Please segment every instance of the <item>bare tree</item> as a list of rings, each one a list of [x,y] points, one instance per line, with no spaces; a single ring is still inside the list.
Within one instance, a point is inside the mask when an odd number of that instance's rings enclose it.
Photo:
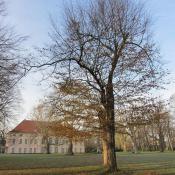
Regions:
[[[119,116],[117,123],[117,133],[124,135],[124,134],[130,136],[130,138],[133,144],[133,152],[137,153],[139,151],[155,151],[159,150],[163,153],[165,149],[173,150],[173,133],[174,131],[173,126],[173,121],[165,104],[165,102],[159,100],[151,99],[149,101],[147,100],[146,99],[147,103],[143,103],[141,104],[137,102],[138,103],[131,104],[126,106],[126,109],[121,107],[120,110]]]
[[[125,0],[97,0],[90,3],[85,7],[80,5],[66,8],[64,28],[61,31],[54,20],[52,20],[53,32],[50,36],[53,42],[50,47],[41,50],[42,56],[40,60],[35,62],[35,64],[31,67],[43,68],[43,66],[49,67],[51,74],[55,73],[56,78],[60,81],[67,79],[75,79],[81,81],[91,88],[91,90],[97,97],[103,109],[102,115],[99,116],[103,130],[103,153],[104,165],[111,171],[116,171],[117,169],[115,149],[115,116],[114,109],[116,105],[123,103],[128,97],[133,98],[141,96],[153,88],[157,87],[157,83],[161,81],[161,76],[163,72],[159,63],[159,54],[155,44],[152,38],[150,27],[150,17],[147,13],[143,5],[135,1]]]
[[[148,99],[144,99],[140,98],[138,99],[133,101],[129,101],[129,103],[125,103],[125,105],[120,106],[118,110],[118,114],[119,116],[116,123],[117,127],[116,131],[121,134],[127,134],[131,139],[133,146],[133,152],[136,153],[139,151],[142,146],[141,145],[141,141],[143,144],[146,141],[148,147],[147,132],[146,134],[147,129],[145,127],[149,125],[150,124],[149,117],[151,115],[153,115],[149,112],[150,110],[151,104],[147,103],[149,102]],[[147,139],[143,142],[143,139],[144,138],[146,138]],[[143,134],[143,138],[142,138],[141,132]]]
[[[21,78],[23,74],[21,70],[20,60],[21,58],[17,52],[19,53],[20,51],[20,47],[19,47],[21,43],[25,38],[18,35],[14,32],[13,28],[7,26],[4,22],[6,15],[6,11],[5,2],[2,0],[0,0],[0,52],[0,122],[3,127],[8,120],[11,116],[16,103],[17,103],[19,98],[17,98],[18,91],[16,85],[17,83]]]
[[[165,109],[165,105],[162,101],[158,101],[158,102],[154,104],[154,108],[153,119],[155,126],[156,132],[158,136],[159,148],[160,152],[164,152],[165,148],[166,148],[165,139],[165,138],[167,134],[168,125],[169,121],[169,115],[167,111]]]

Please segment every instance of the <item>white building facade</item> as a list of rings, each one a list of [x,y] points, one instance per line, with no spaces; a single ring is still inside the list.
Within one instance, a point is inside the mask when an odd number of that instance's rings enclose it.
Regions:
[[[68,153],[69,144],[70,144],[69,140],[67,138],[51,136],[48,137],[47,140],[43,138],[42,134],[40,134],[37,130],[37,125],[34,123],[37,121],[25,120],[24,120],[15,128],[7,134],[6,143],[6,153],[16,153],[20,154],[35,153],[48,153],[48,149],[50,154],[51,153],[59,153],[64,154]],[[85,151],[85,146],[84,141],[74,141],[73,144],[73,152],[76,153],[84,153]]]

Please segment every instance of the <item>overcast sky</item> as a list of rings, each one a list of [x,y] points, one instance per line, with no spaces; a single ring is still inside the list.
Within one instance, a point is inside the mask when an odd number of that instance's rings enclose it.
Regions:
[[[61,26],[62,16],[62,10],[64,6],[65,2],[69,4],[70,0],[10,0],[6,0],[7,4],[8,17],[7,21],[9,25],[15,26],[15,30],[20,34],[29,36],[29,39],[24,43],[24,47],[29,50],[33,47],[37,46],[40,47],[45,43],[49,42],[48,34],[51,30],[51,27],[49,19],[49,15],[55,16],[58,22]],[[164,64],[165,63],[171,74],[170,78],[172,83],[167,86],[167,90],[164,91],[159,94],[165,98],[169,98],[175,91],[173,80],[175,77],[175,0],[147,0],[146,3],[148,9],[153,17],[154,21],[153,29],[154,31],[154,36],[160,48]],[[20,114],[18,121],[30,117],[30,113],[32,109],[38,102],[48,91],[48,90],[44,85],[40,85],[39,80],[39,75],[29,74],[21,83],[20,85],[22,97],[22,106]],[[78,0],[80,1],[85,3],[85,0]]]

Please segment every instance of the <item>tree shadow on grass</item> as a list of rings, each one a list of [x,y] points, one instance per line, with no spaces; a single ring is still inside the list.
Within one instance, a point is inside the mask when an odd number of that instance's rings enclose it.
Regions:
[[[92,174],[95,175],[133,175],[133,172],[129,171],[118,170],[116,173],[111,173],[108,171],[96,172],[98,173]]]

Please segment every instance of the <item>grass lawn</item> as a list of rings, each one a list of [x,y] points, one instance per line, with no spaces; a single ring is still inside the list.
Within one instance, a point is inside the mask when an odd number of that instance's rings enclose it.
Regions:
[[[33,154],[35,155],[29,154],[24,155],[16,154],[12,154],[4,155],[0,154],[0,175],[43,175],[48,175],[79,174],[84,175],[86,174],[91,175],[95,175],[104,174],[104,168],[100,165],[102,165],[102,155],[96,154],[84,154],[72,156],[51,154],[50,155],[42,154]],[[117,158],[119,166],[120,172],[116,175],[141,175],[145,172],[150,175],[148,172],[157,172],[162,175],[175,175],[175,153],[171,152],[160,153],[158,152],[147,152],[145,153],[136,154],[128,153],[117,153]]]

